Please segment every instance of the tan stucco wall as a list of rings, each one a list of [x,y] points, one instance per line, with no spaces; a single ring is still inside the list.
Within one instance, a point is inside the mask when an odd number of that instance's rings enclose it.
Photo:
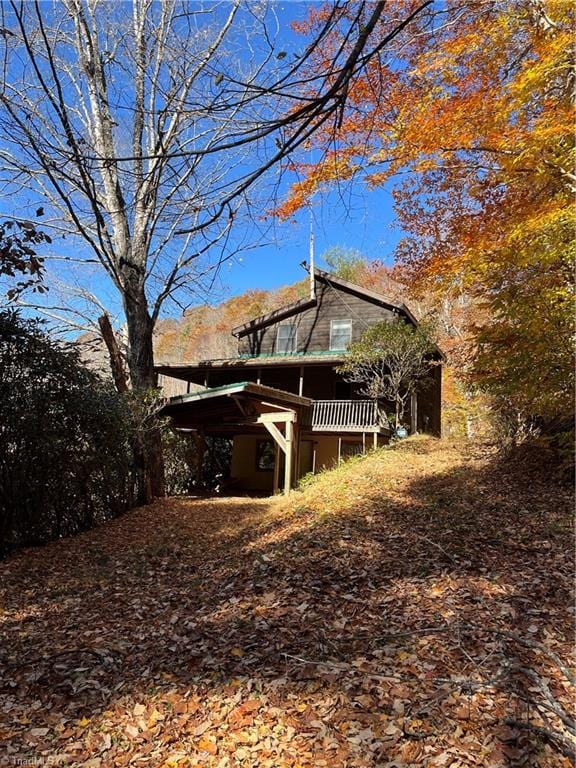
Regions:
[[[256,444],[258,440],[265,439],[265,435],[260,436],[252,435],[236,435],[234,438],[232,454],[231,475],[239,481],[236,487],[241,490],[266,491],[273,492],[273,471],[256,471]],[[338,438],[334,436],[328,436],[316,435],[302,435],[302,439],[308,439],[313,440],[316,456],[315,468],[317,473],[323,469],[332,467],[337,464],[338,450]],[[283,472],[279,482],[283,485]]]
[[[315,467],[316,472],[336,466],[338,458],[338,438],[334,436],[315,435],[314,437],[316,454]]]
[[[256,444],[258,440],[267,439],[264,433],[262,436],[252,435],[235,435],[233,445],[231,471],[232,476],[238,480],[237,489],[242,490],[268,492],[272,493],[273,487],[273,471],[256,471]],[[330,469],[337,465],[338,459],[338,435],[320,435],[316,433],[308,433],[302,432],[301,441],[309,440],[313,442],[313,448],[315,452],[315,472],[317,473],[325,469]],[[343,435],[343,440],[352,442],[361,441],[362,435]],[[366,447],[369,451],[373,446],[373,437],[371,433],[366,433]],[[300,460],[300,475],[306,474],[302,454]],[[283,487],[284,477],[281,463],[280,486]],[[383,445],[386,441],[381,437],[378,444]]]
[[[232,477],[239,480],[237,487],[242,490],[266,491],[273,492],[273,471],[256,471],[256,444],[258,440],[266,439],[266,434],[261,436],[251,435],[235,435],[233,445],[231,467]]]

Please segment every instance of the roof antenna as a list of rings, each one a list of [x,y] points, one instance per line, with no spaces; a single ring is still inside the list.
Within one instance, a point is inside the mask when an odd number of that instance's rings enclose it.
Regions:
[[[310,205],[310,220],[309,243],[309,269],[310,291],[310,299],[316,299],[315,284],[315,276],[314,272],[315,268],[314,255],[314,225],[312,208]]]
[[[312,203],[312,197],[309,203],[309,264],[310,300],[316,300],[315,277],[315,273],[314,234],[314,223]],[[310,153],[310,162],[312,162],[312,146],[309,137],[304,144],[304,149]]]

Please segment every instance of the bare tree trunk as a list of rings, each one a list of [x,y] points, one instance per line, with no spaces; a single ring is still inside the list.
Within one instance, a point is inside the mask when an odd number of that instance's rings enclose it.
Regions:
[[[98,324],[104,341],[108,351],[112,374],[117,391],[121,393],[127,392],[129,388],[122,355],[113,329],[108,315],[104,314],[98,318]]]
[[[128,362],[133,391],[142,396],[157,388],[157,376],[154,369],[153,348],[153,322],[149,312],[143,285],[140,281],[131,281],[124,295],[124,305],[127,323],[129,355]],[[152,425],[149,429],[143,429],[135,449],[135,457],[139,478],[138,499],[140,503],[149,503],[153,497],[163,497],[165,493],[165,481],[160,428]]]
[[[401,425],[401,420],[403,416],[403,404],[401,398],[397,395],[395,403],[395,428],[398,429]]]

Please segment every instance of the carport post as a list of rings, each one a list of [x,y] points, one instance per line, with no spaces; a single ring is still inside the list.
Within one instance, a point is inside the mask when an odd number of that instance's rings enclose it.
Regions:
[[[292,420],[286,420],[286,429],[285,438],[286,442],[285,459],[284,493],[288,494],[291,488],[292,482],[292,472],[294,443],[294,425]]]
[[[293,411],[281,411],[283,412],[264,413],[257,419],[257,423],[263,424],[274,440],[278,449],[283,451],[285,458],[284,483],[284,493],[288,494],[291,488],[292,482],[292,472],[294,464],[294,423],[297,414]],[[285,424],[285,430],[284,434],[277,428],[279,423]],[[276,487],[277,480],[277,473],[275,468],[274,482]],[[274,467],[278,466],[279,462],[277,460]]]
[[[273,494],[277,494],[279,487],[280,456],[280,448],[279,444],[275,440],[275,458],[273,480]]]

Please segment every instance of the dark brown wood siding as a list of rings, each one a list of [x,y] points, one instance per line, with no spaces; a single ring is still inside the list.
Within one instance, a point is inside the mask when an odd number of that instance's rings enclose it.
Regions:
[[[317,305],[280,322],[269,325],[244,337],[239,340],[239,354],[246,355],[272,354],[276,352],[276,341],[279,324],[294,324],[297,329],[297,353],[308,353],[326,351],[330,349],[330,329],[332,320],[350,320],[352,324],[352,341],[357,342],[368,327],[383,320],[390,321],[396,316],[392,310],[382,307],[377,304],[326,284],[317,283]]]

